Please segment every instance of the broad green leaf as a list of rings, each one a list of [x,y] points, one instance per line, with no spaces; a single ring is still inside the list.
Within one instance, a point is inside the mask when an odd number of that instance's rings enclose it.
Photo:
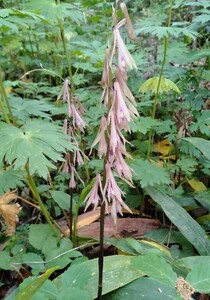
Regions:
[[[19,128],[12,125],[9,125],[2,122],[0,124],[0,138],[2,147],[0,149],[0,162],[4,159],[9,164],[14,164],[14,169],[24,168],[28,162],[30,174],[38,173],[38,175],[46,179],[48,175],[48,168],[55,168],[51,161],[55,162],[64,160],[61,154],[73,149],[73,145],[67,141],[67,136],[62,133],[62,129],[54,124],[48,122],[37,120],[29,120],[23,127]]]
[[[51,229],[50,228],[47,224],[34,224],[30,226],[29,235],[29,241],[32,246],[37,249],[40,250],[43,248],[46,242],[47,238],[52,236],[55,238],[56,245],[57,243],[57,238],[53,236]]]
[[[182,298],[183,297],[179,296],[174,285],[174,287],[171,287],[171,286],[160,282],[151,278],[140,278],[135,280],[127,285],[108,294],[103,297],[104,300],[129,300],[133,299],[134,300],[138,299],[153,300],[161,300],[166,299],[177,300],[181,300]]]
[[[128,256],[116,256],[110,256],[104,258],[104,266],[103,289],[103,295],[109,292],[127,284],[137,278],[141,277],[145,274],[134,266],[135,265],[133,261],[134,257]],[[71,287],[77,287],[89,292],[93,300],[97,296],[98,272],[98,259],[92,259],[92,260],[76,265],[70,266],[67,271],[54,280],[55,283],[61,291]]]
[[[70,300],[70,295],[73,295],[73,299],[71,300],[91,300],[93,299],[88,291],[82,290],[81,288],[75,287],[68,287],[65,289],[61,290],[61,291],[58,296],[58,299],[66,300]]]
[[[203,153],[204,156],[209,160],[210,160],[210,150],[209,152],[210,146],[210,141],[206,140],[206,139],[194,137],[189,137],[191,138],[185,138],[184,140],[190,143]]]
[[[206,191],[197,193],[194,197],[196,201],[200,202],[200,204],[210,212],[210,190],[208,190]]]
[[[157,165],[146,160],[139,159],[135,159],[135,163],[131,163],[131,166],[134,171],[133,177],[135,180],[139,180],[142,188],[146,187],[147,186],[152,186],[162,184],[170,184],[171,180],[169,174],[164,168],[157,166]]]
[[[25,299],[30,300],[34,294],[38,291],[43,284],[57,268],[57,266],[46,271],[45,273],[38,277],[32,280],[24,289],[19,292],[15,299],[18,300],[20,300]]]
[[[196,266],[198,265],[205,264],[206,266],[210,266],[210,256],[188,256],[190,257],[185,257],[180,259],[175,262],[175,265],[179,265],[178,266],[187,268],[191,270]]]
[[[201,293],[210,293],[210,263],[206,264],[205,262],[201,262],[201,263],[194,266],[187,276],[185,280],[188,281],[195,290]]]
[[[150,278],[155,279],[162,283],[164,283],[170,286],[174,287],[177,279],[177,274],[173,271],[171,266],[166,262],[164,258],[152,253],[148,253],[148,254],[140,256],[135,257],[133,261],[134,265],[145,274],[150,277]]]
[[[54,200],[62,209],[69,210],[70,206],[70,195],[66,193],[65,193],[62,191],[50,191],[51,195]]]
[[[149,240],[143,239],[139,240],[139,241],[133,238],[125,238],[118,240],[120,239],[112,238],[105,238],[105,242],[114,246],[121,251],[127,254],[134,255],[149,253],[149,251],[153,252],[157,250],[156,254],[164,256],[171,259],[171,255],[169,250],[163,245],[157,242]]]
[[[196,248],[200,255],[210,255],[210,242],[205,232],[199,224],[179,205],[170,197],[165,194],[158,189],[150,186],[146,188],[147,193],[152,197],[152,199],[160,205],[167,216],[173,224],[177,226],[180,231],[191,244]]]
[[[57,288],[53,282],[48,279],[40,286],[40,287],[31,298],[31,300],[56,300],[61,298],[58,298],[58,293]],[[23,283],[20,284],[19,287],[14,290],[6,299],[7,300],[16,300],[20,292],[32,282],[34,281],[34,277],[29,277],[25,279],[24,279]],[[28,300],[28,298],[23,298],[24,300],[26,299]]]
[[[15,270],[15,266],[14,268],[13,263],[17,263],[19,259],[17,261],[17,257],[11,256],[11,252],[10,254],[9,251],[5,250],[0,252],[0,269],[7,270],[15,271],[13,270]],[[20,265],[21,267],[21,264]],[[17,266],[16,267],[17,269]]]
[[[51,230],[49,225],[45,224],[34,224],[30,226],[29,237],[29,241],[32,246],[37,249],[42,251],[45,257],[46,267],[48,268],[56,266],[63,268],[68,265],[71,261],[71,257],[77,257],[81,255],[81,252],[75,251],[72,247],[72,243],[69,238],[63,238],[59,240],[56,236],[54,236]]]
[[[41,255],[39,255],[35,253],[31,252],[26,252],[28,253],[23,254],[21,259],[21,263],[27,265],[32,268],[32,273],[33,275],[37,275],[45,270],[45,266],[42,259]]]

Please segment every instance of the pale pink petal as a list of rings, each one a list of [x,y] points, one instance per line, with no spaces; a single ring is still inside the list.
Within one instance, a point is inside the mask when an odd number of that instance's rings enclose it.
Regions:
[[[85,121],[83,120],[80,114],[73,104],[71,104],[72,116],[73,122],[73,126],[77,128],[81,131],[84,132],[84,129],[86,125]]]
[[[130,69],[134,69],[133,68],[137,69],[137,67],[135,62],[128,50],[123,41],[120,35],[119,29],[116,26],[114,29],[114,36],[115,38],[118,51],[118,65],[120,68],[121,69],[126,69],[126,64]]]
[[[116,156],[115,161],[113,166],[114,166],[116,170],[120,177],[124,177],[128,180],[132,182],[132,172],[131,172],[132,170],[125,161],[120,151],[118,151],[117,153],[116,151]]]
[[[98,152],[99,158],[101,158],[103,154],[106,154],[107,149],[107,145],[105,137],[105,132],[107,128],[107,119],[104,115],[101,120],[100,128],[98,133],[91,147],[91,151],[94,146],[99,143]]]
[[[75,173],[75,169],[72,165],[70,168],[70,176],[69,187],[73,189],[76,187],[75,176],[74,177]]]
[[[86,198],[85,197],[85,201],[87,201],[86,208],[85,206],[85,211],[86,211],[88,207],[92,204],[94,205],[94,208],[95,210],[99,203],[99,201],[105,201],[105,209],[107,212],[108,208],[107,210],[108,205],[106,200],[105,199],[104,194],[102,189],[101,176],[99,172],[96,176],[96,178],[93,186],[91,190],[88,194]],[[100,193],[100,197],[99,195]]]

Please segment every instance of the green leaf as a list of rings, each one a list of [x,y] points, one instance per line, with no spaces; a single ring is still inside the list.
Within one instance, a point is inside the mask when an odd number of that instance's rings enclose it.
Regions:
[[[24,182],[24,178],[25,172],[23,171],[15,170],[12,168],[7,168],[6,170],[4,169],[0,169],[0,195],[6,192],[10,189],[15,189],[18,185],[18,187],[22,187],[24,185],[23,180]]]
[[[161,78],[161,80],[158,78],[160,77],[152,77],[144,82],[139,89],[140,92],[145,93],[150,91],[154,94],[158,93],[161,94],[165,92],[169,92],[171,90],[176,91],[174,92],[180,93],[180,91],[176,84],[170,80],[165,78]],[[160,84],[159,85],[159,80],[160,80]]]
[[[125,286],[113,292],[108,294],[103,297],[104,300],[128,300],[135,299],[156,300],[170,299],[173,300],[180,300],[182,299],[178,294],[176,291],[176,288],[160,282],[151,278],[139,278]]]
[[[152,278],[157,280],[162,283],[164,283],[170,286],[174,287],[176,283],[177,277],[176,273],[173,271],[171,266],[166,262],[164,258],[152,253],[148,253],[148,254],[140,256],[135,257],[133,261],[134,265],[140,269],[143,273]]]
[[[180,259],[175,262],[175,265],[182,267],[188,268],[188,269],[192,270],[195,266],[203,264],[207,265],[205,266],[210,266],[210,256],[189,256]]]
[[[170,197],[165,194],[158,189],[150,186],[146,188],[147,193],[152,197],[152,199],[160,205],[167,216],[173,224],[177,226],[180,231],[189,241],[196,248],[200,255],[210,255],[210,242],[205,232],[199,224],[179,205]]]
[[[194,137],[189,137],[191,138],[185,138],[184,140],[190,143],[202,152],[205,157],[209,160],[210,160],[210,150],[209,152],[210,146],[210,141],[206,140],[206,139]]]
[[[56,125],[48,122],[36,120],[29,120],[24,126],[20,128],[0,122],[0,139],[3,146],[0,149],[0,162],[4,159],[9,164],[14,164],[14,169],[24,168],[28,162],[30,174],[38,173],[38,175],[46,179],[48,175],[48,168],[56,168],[51,162],[63,161],[62,153],[73,149],[73,145],[67,141],[67,136],[62,133],[62,129]]]
[[[137,34],[142,33],[146,34],[149,33],[153,36],[155,36],[159,39],[161,39],[165,37],[172,36],[177,38],[181,35],[182,36],[190,37],[188,38],[195,39],[198,35],[199,34],[195,31],[184,28],[174,27],[155,26],[147,26],[149,27],[144,27],[140,28],[137,32]]]
[[[88,291],[83,290],[77,287],[67,287],[66,289],[62,290],[61,291],[59,294],[57,299],[68,300],[70,299],[70,295],[73,295],[73,300],[91,300],[93,299]]]
[[[58,298],[58,293],[57,288],[53,282],[48,279],[40,286],[40,287],[35,293],[32,297],[31,300],[57,300]],[[19,293],[34,280],[34,277],[29,277],[23,280],[25,281],[19,285],[19,287],[14,290],[6,299],[9,300],[14,300],[18,299],[16,298]],[[26,299],[28,300],[28,298],[23,298]]]
[[[0,269],[7,270],[15,271],[15,267],[11,264],[18,262],[16,257],[10,255],[9,251],[5,250],[0,252]]]
[[[42,251],[45,257],[46,268],[57,266],[63,268],[68,265],[71,261],[70,257],[76,257],[81,256],[81,253],[72,249],[72,242],[67,238],[63,238],[59,240],[56,236],[54,236],[51,230],[49,225],[45,224],[34,224],[30,226],[29,237],[29,241],[32,246],[37,249]]]
[[[62,209],[69,210],[70,206],[70,195],[62,191],[50,191],[51,195],[54,200]]]
[[[133,262],[134,257],[126,256],[118,256],[110,256],[104,258],[104,266],[103,289],[103,294],[105,294],[120,287],[125,285],[134,280],[144,275],[141,271],[136,268]],[[92,259],[92,260],[76,265],[69,267],[67,271],[54,280],[55,283],[61,291],[71,287],[77,287],[89,292],[91,295],[92,299],[95,299],[97,295],[98,271],[98,259]]]
[[[30,226],[29,235],[29,241],[31,245],[35,248],[39,250],[41,250],[44,246],[49,235],[51,237],[52,235],[56,240],[56,245],[57,243],[57,238],[53,236],[51,229],[50,228],[47,224],[34,224]]]
[[[27,117],[32,116],[40,117],[48,119],[50,119],[49,110],[50,112],[53,107],[54,109],[54,106],[37,100],[24,100],[20,98],[12,98],[10,101],[11,109],[12,107],[13,116],[18,118],[19,120],[24,121],[25,121]]]
[[[185,280],[188,281],[195,290],[201,293],[210,293],[210,263],[208,264],[200,262],[202,263],[198,264],[190,271]]]
[[[150,117],[139,117],[135,122],[131,122],[131,123],[130,127],[132,132],[138,132],[138,131],[144,134],[146,134],[150,129],[154,127],[159,126],[162,124],[161,122]]]
[[[41,272],[45,270],[45,267],[41,255],[39,255],[35,253],[31,252],[26,252],[28,253],[23,254],[21,259],[21,263],[27,265],[32,268],[32,273],[33,275],[37,275]]]
[[[169,175],[167,171],[163,168],[158,166],[157,165],[146,160],[137,159],[136,158],[135,163],[131,163],[131,166],[134,171],[134,173],[133,178],[136,180],[140,180],[141,187],[143,188],[147,186],[152,186],[162,184],[170,184],[171,180]]]

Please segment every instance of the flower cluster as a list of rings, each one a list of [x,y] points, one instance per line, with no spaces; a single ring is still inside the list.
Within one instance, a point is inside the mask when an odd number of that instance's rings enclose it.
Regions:
[[[122,20],[113,27],[113,42],[110,48],[106,49],[104,63],[104,68],[101,82],[103,90],[101,101],[105,106],[108,112],[102,117],[99,131],[93,143],[92,148],[98,143],[98,154],[99,158],[104,157],[104,175],[103,185],[101,182],[101,175],[98,174],[92,189],[86,198],[87,201],[86,208],[93,203],[94,209],[98,204],[100,199],[105,202],[106,212],[108,213],[108,204],[112,202],[111,213],[116,222],[117,213],[122,214],[122,207],[129,211],[128,206],[124,203],[123,198],[124,194],[118,185],[115,179],[114,173],[120,178],[128,182],[132,183],[132,171],[126,162],[124,158],[131,158],[126,149],[126,144],[127,142],[123,135],[123,131],[129,131],[129,122],[134,118],[138,116],[138,112],[136,106],[135,99],[127,85],[127,68],[132,69],[136,69],[137,68],[134,60],[128,50],[120,34],[120,28],[126,24],[128,25],[130,30],[131,30],[130,24],[128,24],[128,18],[127,9],[125,9],[125,5],[123,2],[122,10],[126,12],[125,19]],[[116,16],[114,8],[113,10],[113,15]]]
[[[75,96],[72,97],[69,90],[69,80],[65,79],[62,89],[57,99],[58,101],[62,96],[63,102],[67,102],[68,108],[68,118],[65,119],[63,127],[65,133],[69,135],[69,140],[75,144],[77,148],[74,153],[67,153],[65,157],[65,162],[63,168],[63,173],[69,173],[70,175],[69,187],[74,189],[76,187],[75,174],[79,179],[83,183],[82,179],[81,179],[76,171],[76,167],[79,165],[83,165],[84,163],[83,159],[84,155],[79,148],[79,146],[76,137],[76,131],[84,132],[84,128],[86,127],[86,123],[83,119],[84,109],[79,99]]]

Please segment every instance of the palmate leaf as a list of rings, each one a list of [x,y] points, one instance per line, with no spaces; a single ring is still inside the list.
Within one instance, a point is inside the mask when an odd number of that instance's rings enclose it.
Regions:
[[[136,162],[131,164],[131,166],[134,171],[134,173],[133,178],[136,180],[140,180],[141,187],[143,188],[147,186],[152,186],[162,184],[170,184],[171,180],[168,173],[165,169],[158,166],[157,165],[146,160],[138,159],[134,161]]]
[[[10,100],[10,104],[12,109],[13,115],[14,117],[18,117],[19,120],[24,121],[25,121],[27,117],[32,116],[38,116],[44,118],[50,119],[49,111],[54,108],[54,106],[47,103],[42,102],[37,100],[24,100],[20,98],[14,98]]]
[[[0,168],[0,196],[5,192],[6,192],[10,189],[14,189],[18,186],[20,187],[24,185],[23,181],[24,171],[18,170],[14,170],[13,168],[9,168],[5,170]]]
[[[138,119],[131,123],[130,127],[132,132],[138,132],[138,131],[144,134],[146,134],[151,128],[156,127],[161,125],[163,124],[159,121],[150,117],[139,117]]]
[[[74,150],[74,145],[67,141],[67,136],[62,132],[62,128],[54,124],[38,120],[30,120],[25,123],[25,125],[20,128],[14,127],[16,126],[6,124],[2,122],[0,124],[0,138],[1,142],[0,155],[0,161],[5,160],[9,164],[13,164],[15,170],[24,168],[28,162],[29,171],[32,176],[35,173],[46,179],[48,174],[48,168],[56,168],[52,162],[63,161],[62,153],[64,153],[68,150]]]
[[[143,27],[138,30],[138,33],[142,33],[146,34],[148,33],[154,36],[155,36],[159,39],[161,39],[165,37],[172,36],[177,38],[180,36],[185,36],[194,39],[198,36],[198,33],[192,30],[186,28],[172,27],[154,26],[149,26],[147,27]]]

